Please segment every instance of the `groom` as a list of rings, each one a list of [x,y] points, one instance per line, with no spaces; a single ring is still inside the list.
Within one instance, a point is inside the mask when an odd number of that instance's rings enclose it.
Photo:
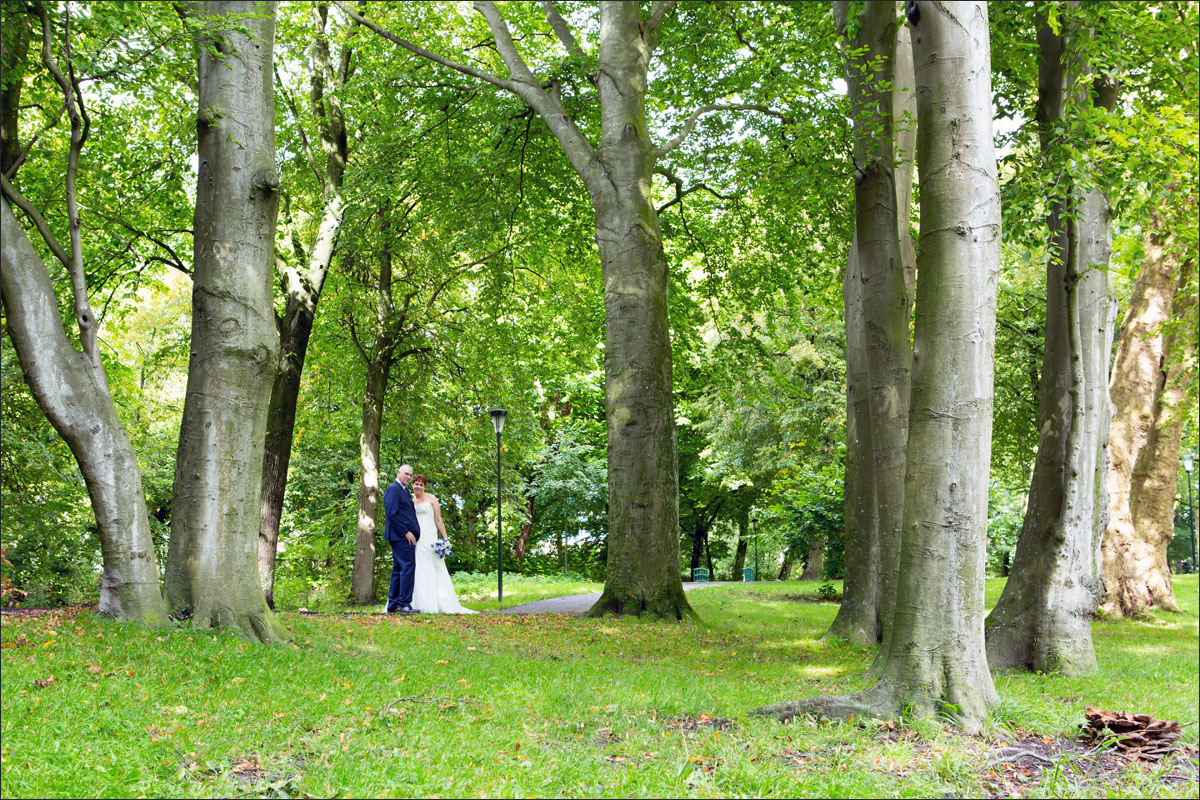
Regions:
[[[415,547],[420,534],[420,530],[411,496],[407,488],[413,476],[413,467],[404,463],[398,470],[396,481],[389,485],[385,493],[386,538],[392,548],[393,564],[386,612],[391,613],[411,613],[415,611],[411,604],[413,592],[415,571]]]

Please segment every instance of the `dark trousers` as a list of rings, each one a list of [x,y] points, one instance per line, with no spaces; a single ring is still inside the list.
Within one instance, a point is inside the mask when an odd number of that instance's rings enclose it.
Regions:
[[[402,606],[411,604],[414,586],[415,568],[415,547],[408,543],[407,539],[389,542],[392,550],[393,566],[390,582],[387,606],[386,611],[391,612]]]

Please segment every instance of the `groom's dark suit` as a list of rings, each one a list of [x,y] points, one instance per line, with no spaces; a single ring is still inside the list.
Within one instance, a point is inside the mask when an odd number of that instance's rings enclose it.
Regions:
[[[411,607],[415,572],[415,546],[409,543],[405,535],[409,531],[419,540],[420,530],[411,496],[406,488],[397,480],[392,482],[385,491],[385,506],[386,538],[392,548],[393,564],[386,611],[391,612],[401,608]]]

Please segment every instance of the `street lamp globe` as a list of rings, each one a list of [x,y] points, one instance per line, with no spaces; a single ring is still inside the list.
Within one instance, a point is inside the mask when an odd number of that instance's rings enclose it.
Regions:
[[[498,436],[502,433],[507,413],[505,409],[499,408],[495,408],[489,411],[492,420],[495,432]]]

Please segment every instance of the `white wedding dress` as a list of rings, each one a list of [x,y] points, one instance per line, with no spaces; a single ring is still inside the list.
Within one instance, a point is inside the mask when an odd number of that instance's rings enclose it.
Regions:
[[[463,607],[458,599],[445,563],[433,550],[432,545],[438,538],[432,502],[427,501],[414,506],[421,534],[416,546],[414,586],[412,601],[413,608],[422,613],[463,614],[475,614],[479,612]]]

